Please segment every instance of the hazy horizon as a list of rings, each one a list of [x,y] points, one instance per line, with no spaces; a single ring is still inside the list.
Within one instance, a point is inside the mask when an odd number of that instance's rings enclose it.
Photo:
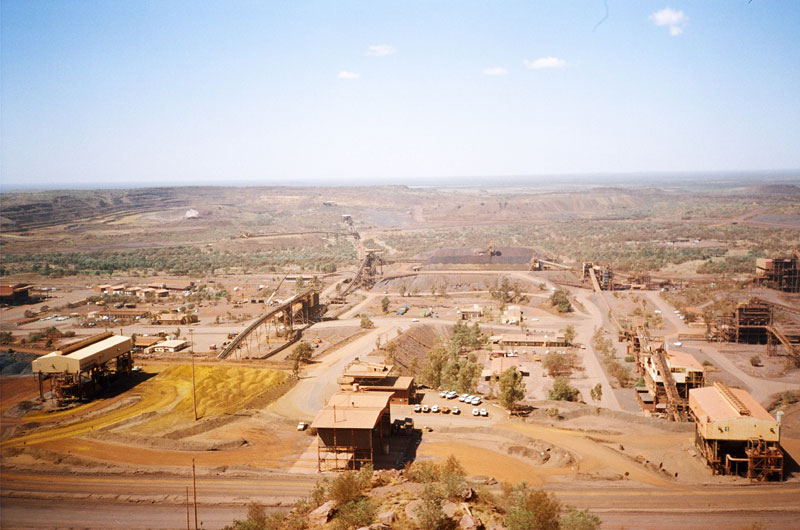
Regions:
[[[608,187],[617,185],[637,188],[706,187],[718,183],[738,185],[791,185],[800,186],[800,169],[764,171],[700,171],[668,172],[596,173],[537,175],[516,175],[432,177],[408,178],[401,182],[397,179],[377,180],[371,183],[344,178],[338,179],[276,179],[263,182],[255,180],[198,181],[192,184],[180,181],[155,183],[149,181],[102,183],[75,183],[64,187],[63,183],[22,185],[7,185],[0,182],[0,193],[59,191],[117,190],[151,188],[218,187],[335,187],[358,187],[403,186],[413,188],[504,188],[544,186],[551,188],[578,186]]]

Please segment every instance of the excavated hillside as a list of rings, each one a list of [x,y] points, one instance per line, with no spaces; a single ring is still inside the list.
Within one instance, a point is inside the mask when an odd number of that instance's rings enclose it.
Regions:
[[[439,341],[443,342],[448,340],[452,330],[451,326],[427,324],[413,326],[379,349],[374,351],[370,355],[390,357],[401,375],[417,375],[418,367],[422,365],[429,350]],[[394,344],[394,351],[390,353],[391,348]]]

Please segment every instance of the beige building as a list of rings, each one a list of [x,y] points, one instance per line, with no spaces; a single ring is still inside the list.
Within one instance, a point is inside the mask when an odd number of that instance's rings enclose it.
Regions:
[[[715,474],[743,474],[753,480],[767,480],[771,478],[783,479],[783,453],[780,447],[780,421],[769,414],[747,391],[729,387],[719,382],[710,387],[690,389],[689,394],[689,406],[691,418],[696,422],[696,444]]]
[[[148,348],[148,352],[163,353],[172,353],[177,352],[186,348],[188,344],[185,340],[173,339],[158,343]]]

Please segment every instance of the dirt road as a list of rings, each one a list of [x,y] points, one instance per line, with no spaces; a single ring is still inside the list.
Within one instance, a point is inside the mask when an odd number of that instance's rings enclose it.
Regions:
[[[187,486],[191,486],[191,477],[165,476],[137,477],[101,476],[66,476],[52,475],[45,477],[3,474],[1,485],[3,490],[1,524],[3,528],[34,529],[70,528],[101,529],[113,528],[142,529],[148,528],[181,529],[186,527],[185,495]],[[710,488],[665,489],[626,484],[587,484],[548,487],[562,502],[591,510],[601,517],[605,528],[689,529],[730,528],[758,521],[770,528],[800,528],[800,485],[717,486]],[[248,500],[257,500],[273,506],[279,503],[290,504],[296,497],[305,495],[316,481],[317,476],[275,475],[256,478],[244,477],[198,477],[198,515],[203,528],[220,528],[236,518],[244,518]],[[54,502],[54,498],[70,500]],[[193,525],[193,510],[189,515]],[[8,493],[13,486],[13,496]]]

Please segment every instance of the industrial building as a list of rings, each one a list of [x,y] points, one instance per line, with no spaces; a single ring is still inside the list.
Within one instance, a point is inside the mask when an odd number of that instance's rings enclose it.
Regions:
[[[691,417],[696,422],[695,442],[714,474],[742,474],[752,480],[783,479],[783,454],[780,444],[780,416],[774,419],[747,391],[729,387],[721,383],[715,383],[713,387],[696,388],[689,391],[689,406]]]
[[[458,309],[457,307],[457,314],[459,314],[461,320],[476,320],[480,319],[483,315],[483,308],[476,304],[471,307],[469,307]]]
[[[482,381],[487,381],[498,380],[502,373],[511,368],[515,368],[524,377],[530,376],[530,371],[525,364],[523,364],[518,357],[508,357],[500,355],[492,357],[489,362],[489,367],[482,370],[481,377]]]
[[[362,362],[356,359],[346,367],[342,375],[338,380],[341,390],[347,390],[355,388],[361,391],[368,392],[391,392],[392,396],[389,402],[397,404],[408,404],[416,401],[416,386],[413,376],[399,376],[392,366],[383,364]]]
[[[123,373],[130,373],[132,366],[131,350],[133,346],[131,337],[117,336],[109,331],[69,345],[32,361],[32,370],[39,383],[40,397],[44,398],[44,381],[50,381],[50,389],[52,397],[62,400],[87,397],[92,391],[107,384],[112,376]]]
[[[334,394],[326,406],[317,415],[310,427],[317,430],[318,442],[318,471],[357,469],[368,463],[373,463],[378,452],[387,453],[391,433],[390,402],[393,392],[379,392],[347,391]]]
[[[198,322],[198,315],[191,313],[185,313],[174,311],[171,312],[161,313],[153,318],[153,324],[160,325],[185,325]]]
[[[14,305],[26,303],[29,301],[30,293],[32,286],[26,283],[11,283],[5,282],[0,285],[0,303],[10,305]]]
[[[643,409],[652,413],[663,414],[675,420],[682,421],[686,419],[686,407],[691,389],[702,387],[705,383],[705,372],[703,367],[694,356],[688,353],[673,351],[668,351],[662,347],[651,349],[650,354],[639,355],[641,371],[649,396],[637,391],[637,397]]]
[[[490,337],[489,341],[504,348],[517,347],[567,347],[568,344],[563,334],[543,335],[523,334],[513,334],[495,335]]]
[[[796,323],[796,317],[779,319],[775,318],[775,311],[782,311],[786,317],[788,312],[800,316],[800,307],[754,298],[737,305],[732,315],[721,317],[716,320],[713,334],[717,339],[732,342],[759,344],[767,344],[767,351],[769,355],[778,355],[781,349],[789,356],[793,358],[795,363],[800,365],[800,327]],[[793,319],[795,324],[790,323]]]
[[[800,250],[795,249],[790,256],[767,258],[758,258],[756,261],[756,283],[763,286],[790,293],[800,293]]]
[[[160,342],[148,348],[147,348],[146,352],[165,353],[174,353],[184,349],[188,347],[188,343],[184,340],[176,339],[171,340],[167,340],[163,342]]]

